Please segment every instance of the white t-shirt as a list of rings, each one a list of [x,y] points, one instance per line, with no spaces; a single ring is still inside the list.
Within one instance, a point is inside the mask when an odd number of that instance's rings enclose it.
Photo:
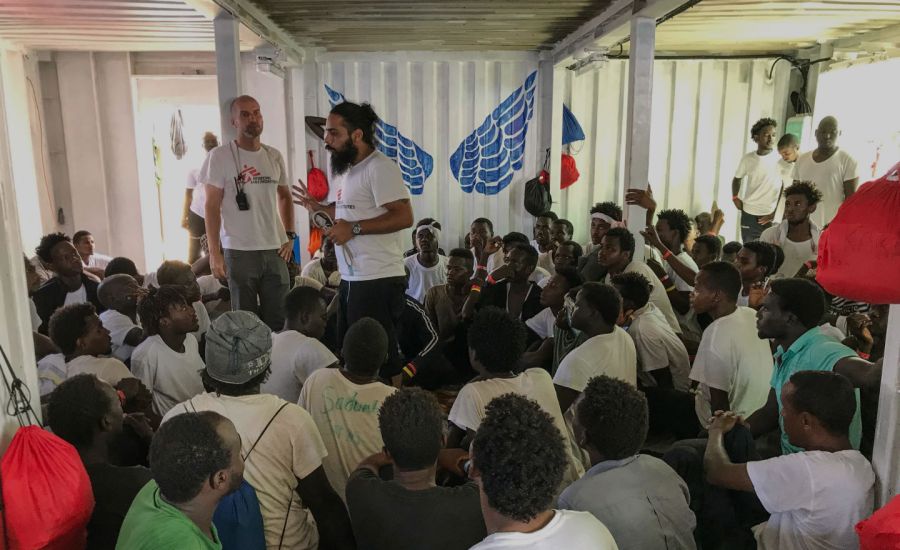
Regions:
[[[105,268],[109,263],[112,259],[112,257],[106,255],[100,254],[95,253],[90,256],[87,262],[83,262],[84,267],[97,268]]]
[[[317,281],[324,287],[328,287],[335,288],[339,286],[341,281],[341,275],[339,270],[333,271],[329,277],[326,277],[324,270],[321,265],[321,258],[312,260],[304,266],[301,272],[301,276],[310,278]]]
[[[549,307],[542,310],[524,323],[542,339],[545,339],[553,336],[556,323],[556,316]]]
[[[31,322],[32,330],[33,332],[37,332],[42,322],[33,299],[29,298],[29,310]]]
[[[162,422],[183,412],[214,411],[231,420],[241,438],[242,452],[244,456],[253,448],[244,465],[244,478],[256,491],[264,523],[267,548],[314,549],[318,543],[318,533],[312,514],[304,507],[296,491],[297,479],[304,479],[322,465],[322,460],[326,455],[326,449],[313,420],[303,408],[271,395],[264,394],[235,397],[204,393],[171,409]]]
[[[655,386],[655,379],[645,373],[670,367],[674,389],[685,391],[689,389],[690,359],[684,344],[667,323],[663,315],[651,302],[634,312],[634,318],[627,331],[634,341],[639,368],[639,377],[645,385]]]
[[[88,302],[86,291],[86,289],[83,284],[77,290],[70,292],[66,294],[65,300],[63,305],[66,306],[73,304],[80,304]]]
[[[191,333],[199,343],[203,337],[211,326],[211,320],[208,311],[202,301],[197,301],[192,304],[198,319],[198,331]]]
[[[629,273],[633,272],[643,275],[651,284],[650,302],[654,304],[662,313],[673,329],[678,334],[682,333],[679,321],[671,305],[664,287],[659,279],[649,266],[643,262],[639,261],[631,261],[622,272]],[[611,284],[611,280],[612,274],[607,274],[604,283]]]
[[[617,550],[618,546],[607,528],[589,512],[581,512],[566,510],[556,510],[554,516],[548,524],[541,529],[531,533],[509,532],[499,532],[489,535],[481,542],[473,546],[469,550],[497,550],[511,548],[520,548],[534,550]]]
[[[742,183],[738,194],[743,202],[743,209],[746,213],[757,216],[769,215],[775,210],[783,183],[781,166],[779,162],[783,159],[773,150],[761,157],[756,151],[751,151],[742,157],[734,176],[737,180],[747,178]]]
[[[768,521],[753,528],[759,550],[833,550],[858,548],[859,543],[854,527],[856,523],[872,514],[874,502],[874,473],[871,465],[862,454],[852,449],[838,452],[815,451],[796,453],[761,461],[747,462],[747,471],[760,502],[771,515]]]
[[[696,398],[696,411],[701,424],[706,427],[712,414],[709,389],[713,388],[727,392],[731,410],[746,417],[761,408],[767,401],[773,367],[773,357],[768,341],[757,337],[756,313],[752,308],[738,306],[734,313],[715,320],[704,331],[690,375],[691,379],[699,382]]]
[[[110,333],[112,348],[112,355],[123,362],[128,361],[131,357],[134,347],[125,343],[125,338],[134,328],[142,328],[127,316],[117,311],[109,309],[98,315],[102,324]]]
[[[784,253],[785,259],[777,274],[786,277],[794,277],[803,264],[808,261],[813,261],[817,259],[818,236],[818,232],[813,232],[814,238],[799,242],[792,241],[786,237],[782,243],[780,239],[781,225],[775,225],[763,231],[760,237],[761,241],[780,246]]]
[[[349,168],[345,174],[334,177],[337,187],[336,218],[345,220],[351,223],[375,218],[387,212],[383,205],[400,200],[409,200],[410,196],[404,183],[398,166],[381,152],[375,151],[358,164]],[[406,229],[392,233],[376,235],[358,235],[342,246],[338,246],[337,257],[342,280],[358,281],[405,276],[402,263],[407,234]],[[348,263],[342,248],[349,249],[352,255],[352,265]]]
[[[546,252],[540,253],[538,259],[537,266],[543,269],[552,275],[555,273],[555,266],[553,257],[551,252],[550,251]]]
[[[621,328],[616,326],[612,332],[591,337],[568,354],[560,363],[553,380],[554,384],[581,392],[585,389],[590,379],[602,374],[636,385],[637,377],[637,359],[635,345],[631,337]]]
[[[114,386],[121,380],[125,378],[134,378],[131,372],[120,360],[109,357],[101,357],[84,355],[75,358],[67,363],[67,378],[80,374],[86,373],[95,375],[98,378]]]
[[[799,181],[812,181],[822,193],[823,199],[818,204],[816,210],[809,216],[817,226],[822,228],[833,219],[844,199],[843,182],[854,179],[859,177],[857,162],[844,149],[840,149],[828,159],[822,162],[813,161],[813,152],[808,152],[799,156],[794,168],[793,179]]]
[[[379,381],[366,384],[356,384],[347,379],[337,368],[320,370],[309,376],[301,391],[298,404],[310,413],[324,442],[328,454],[322,460],[327,476],[332,486],[341,498],[345,498],[346,483],[350,473],[356,469],[362,460],[382,450],[384,446],[378,422],[378,412],[384,400],[398,390]]]
[[[683,314],[677,311],[673,307],[673,311],[677,318],[683,334],[698,338],[702,335],[702,330],[696,318],[695,312],[689,308],[687,312]],[[675,286],[677,291],[685,291],[689,292],[693,290],[693,286],[679,276],[668,262],[663,261],[663,265],[669,278]],[[699,268],[694,260],[686,250],[682,250],[676,257],[686,266],[693,270],[695,273],[699,272]]]
[[[438,262],[432,267],[428,268],[423,266],[419,261],[417,255],[413,255],[404,259],[404,263],[409,272],[409,280],[406,294],[423,304],[426,292],[432,287],[446,284],[447,280],[447,266],[448,258],[442,255],[438,255]]]
[[[453,404],[448,417],[449,421],[463,429],[477,431],[485,416],[485,408],[492,399],[507,393],[513,393],[524,396],[537,402],[541,408],[553,418],[554,423],[566,441],[566,448],[570,463],[563,480],[563,486],[567,486],[582,476],[584,472],[579,454],[574,453],[575,445],[569,434],[550,375],[545,370],[538,368],[531,368],[511,378],[493,378],[471,382],[463,386]]]
[[[257,152],[240,149],[233,141],[210,150],[201,168],[200,179],[205,183],[224,190],[221,209],[221,240],[224,249],[252,251],[277,249],[288,240],[277,207],[277,186],[288,186],[282,154],[274,148],[263,144]],[[243,189],[246,194],[250,208],[244,212],[239,209],[236,200],[237,191],[235,181],[239,171],[244,183]]]
[[[224,286],[212,275],[205,275],[196,278],[196,280],[202,295],[204,296],[216,293]]]
[[[206,367],[199,354],[197,340],[193,335],[187,334],[184,342],[185,352],[179,353],[169,347],[159,335],[150,336],[132,351],[131,371],[153,392],[153,408],[158,414],[163,415],[176,405],[204,391],[199,371]]]
[[[492,272],[505,264],[504,253],[502,249],[489,256],[485,266],[488,274],[494,273]],[[478,259],[474,258],[476,270],[477,269],[478,263]],[[474,256],[474,248],[473,251],[473,258]]]
[[[273,344],[271,352],[271,373],[267,380],[261,387],[261,393],[273,394],[295,404],[299,399],[302,386],[311,374],[315,371],[337,363],[337,359],[331,351],[318,340],[293,330],[288,330],[273,334]]]
[[[205,218],[205,187],[200,181],[200,176],[201,172],[199,168],[189,170],[187,178],[186,189],[193,189],[191,201],[189,207],[190,211],[202,218]]]
[[[37,366],[39,386],[39,392],[42,397],[49,394],[61,383],[68,377],[68,368],[63,353],[48,354],[37,362]]]

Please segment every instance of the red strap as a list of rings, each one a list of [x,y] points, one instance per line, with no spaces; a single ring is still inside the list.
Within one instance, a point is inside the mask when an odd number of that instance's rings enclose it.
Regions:
[[[313,151],[312,150],[308,150],[309,167],[307,168],[310,169],[315,168],[314,157]]]

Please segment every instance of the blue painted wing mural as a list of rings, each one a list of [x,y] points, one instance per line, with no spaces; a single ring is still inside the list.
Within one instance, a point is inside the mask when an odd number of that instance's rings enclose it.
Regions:
[[[421,195],[424,190],[424,183],[431,174],[434,166],[433,157],[420,147],[413,141],[405,136],[394,126],[380,120],[376,123],[375,136],[377,149],[398,164],[404,181],[412,195]],[[345,101],[344,95],[325,84],[325,88],[332,107]]]
[[[528,124],[534,112],[536,81],[537,72],[533,71],[526,79],[523,85],[514,91],[487,116],[482,124],[469,135],[458,147],[450,158],[451,172],[460,184],[464,192],[470,193],[474,190],[485,195],[493,195],[498,193],[511,183],[515,171],[522,169]]]

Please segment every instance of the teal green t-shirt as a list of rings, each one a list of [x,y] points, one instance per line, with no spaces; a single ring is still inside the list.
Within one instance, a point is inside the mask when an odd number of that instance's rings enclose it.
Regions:
[[[833,371],[834,366],[839,360],[857,355],[852,349],[837,342],[825,335],[819,328],[815,327],[802,335],[785,351],[779,346],[774,355],[775,363],[771,380],[771,386],[775,390],[778,404],[782,454],[788,454],[805,451],[789,443],[787,435],[784,430],[781,414],[782,405],[781,394],[783,385],[787,383],[793,374],[800,371]],[[854,449],[859,449],[861,437],[860,396],[859,389],[855,390],[857,406],[850,428],[850,440]]]
[[[123,522],[116,545],[116,550],[157,550],[167,548],[183,550],[221,550],[222,546],[214,525],[211,530],[215,540],[211,540],[201,531],[199,527],[179,510],[162,499],[156,482],[151,480],[141,490],[135,498]]]

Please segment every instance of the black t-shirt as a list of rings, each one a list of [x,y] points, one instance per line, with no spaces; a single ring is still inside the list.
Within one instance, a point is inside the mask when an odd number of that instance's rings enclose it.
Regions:
[[[95,503],[94,510],[88,526],[88,550],[114,550],[122,523],[136,495],[151,478],[150,470],[142,466],[122,467],[105,464],[92,464],[85,467],[91,482]]]
[[[481,512],[478,487],[472,483],[456,487],[437,487],[416,491],[408,490],[395,481],[384,481],[368,469],[362,468],[351,473],[346,488],[347,503],[359,550],[466,550],[486,537],[486,530]]]

